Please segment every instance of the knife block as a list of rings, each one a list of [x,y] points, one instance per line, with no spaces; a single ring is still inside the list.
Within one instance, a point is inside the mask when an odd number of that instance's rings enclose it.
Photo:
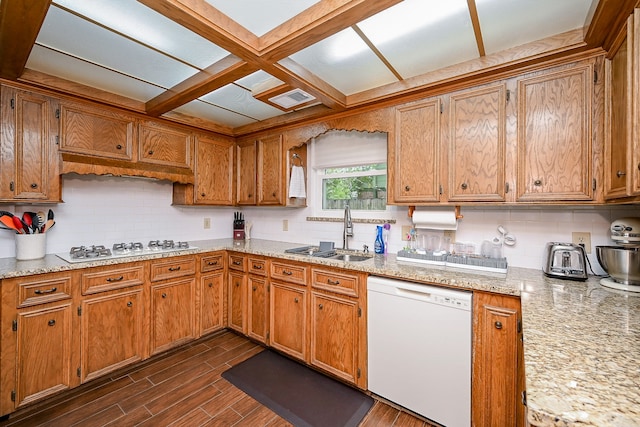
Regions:
[[[244,220],[236,220],[238,221],[234,221],[233,228],[233,239],[236,240],[244,240],[245,238],[245,227]]]

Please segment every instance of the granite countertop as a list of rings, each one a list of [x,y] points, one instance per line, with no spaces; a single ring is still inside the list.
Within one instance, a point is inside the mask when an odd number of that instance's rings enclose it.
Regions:
[[[371,274],[407,280],[432,283],[461,289],[492,292],[520,297],[522,307],[528,416],[528,421],[536,426],[640,426],[640,365],[637,361],[640,348],[640,293],[625,292],[602,287],[596,277],[583,282],[546,278],[540,270],[509,267],[507,274],[487,273],[448,267],[434,266],[397,261],[395,255],[378,255],[361,262],[348,262],[284,253],[285,249],[302,246],[302,244],[253,239],[245,242],[228,239],[218,239],[189,242],[198,248],[168,253],[155,254],[135,259],[149,259],[221,250],[229,250],[362,271]],[[17,261],[12,258],[0,259],[0,278],[5,278],[115,264],[132,261],[128,258],[70,264],[54,255],[47,255],[43,260]]]

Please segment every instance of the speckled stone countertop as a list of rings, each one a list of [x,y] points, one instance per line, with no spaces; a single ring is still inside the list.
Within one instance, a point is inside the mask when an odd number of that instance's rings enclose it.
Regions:
[[[221,250],[229,250],[351,269],[388,277],[444,285],[460,289],[486,291],[520,297],[522,305],[528,420],[534,426],[640,426],[640,294],[603,288],[596,277],[584,282],[579,282],[546,278],[539,269],[509,268],[507,274],[489,273],[397,261],[395,255],[377,256],[363,262],[347,262],[283,253],[286,249],[305,245],[300,244],[253,239],[245,242],[228,239],[189,242],[199,248],[169,253],[156,254],[135,259],[148,259]],[[0,259],[0,278],[5,278],[128,262],[130,258],[70,264],[54,255],[47,255],[44,259],[33,261],[17,261],[12,258]]]

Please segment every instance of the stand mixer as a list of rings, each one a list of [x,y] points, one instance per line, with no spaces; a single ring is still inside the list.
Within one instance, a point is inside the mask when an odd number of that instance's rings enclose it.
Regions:
[[[611,238],[616,244],[616,246],[596,246],[596,253],[598,261],[602,267],[611,277],[601,279],[600,284],[606,287],[634,292],[640,292],[640,218],[630,217],[628,218],[623,218],[613,221],[610,226]]]

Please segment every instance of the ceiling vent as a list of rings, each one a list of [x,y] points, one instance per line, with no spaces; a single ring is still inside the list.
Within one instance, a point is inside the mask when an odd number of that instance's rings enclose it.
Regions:
[[[278,105],[286,109],[290,109],[303,104],[306,104],[316,99],[315,97],[304,91],[300,89],[294,89],[279,95],[272,97],[268,99],[270,102]]]

